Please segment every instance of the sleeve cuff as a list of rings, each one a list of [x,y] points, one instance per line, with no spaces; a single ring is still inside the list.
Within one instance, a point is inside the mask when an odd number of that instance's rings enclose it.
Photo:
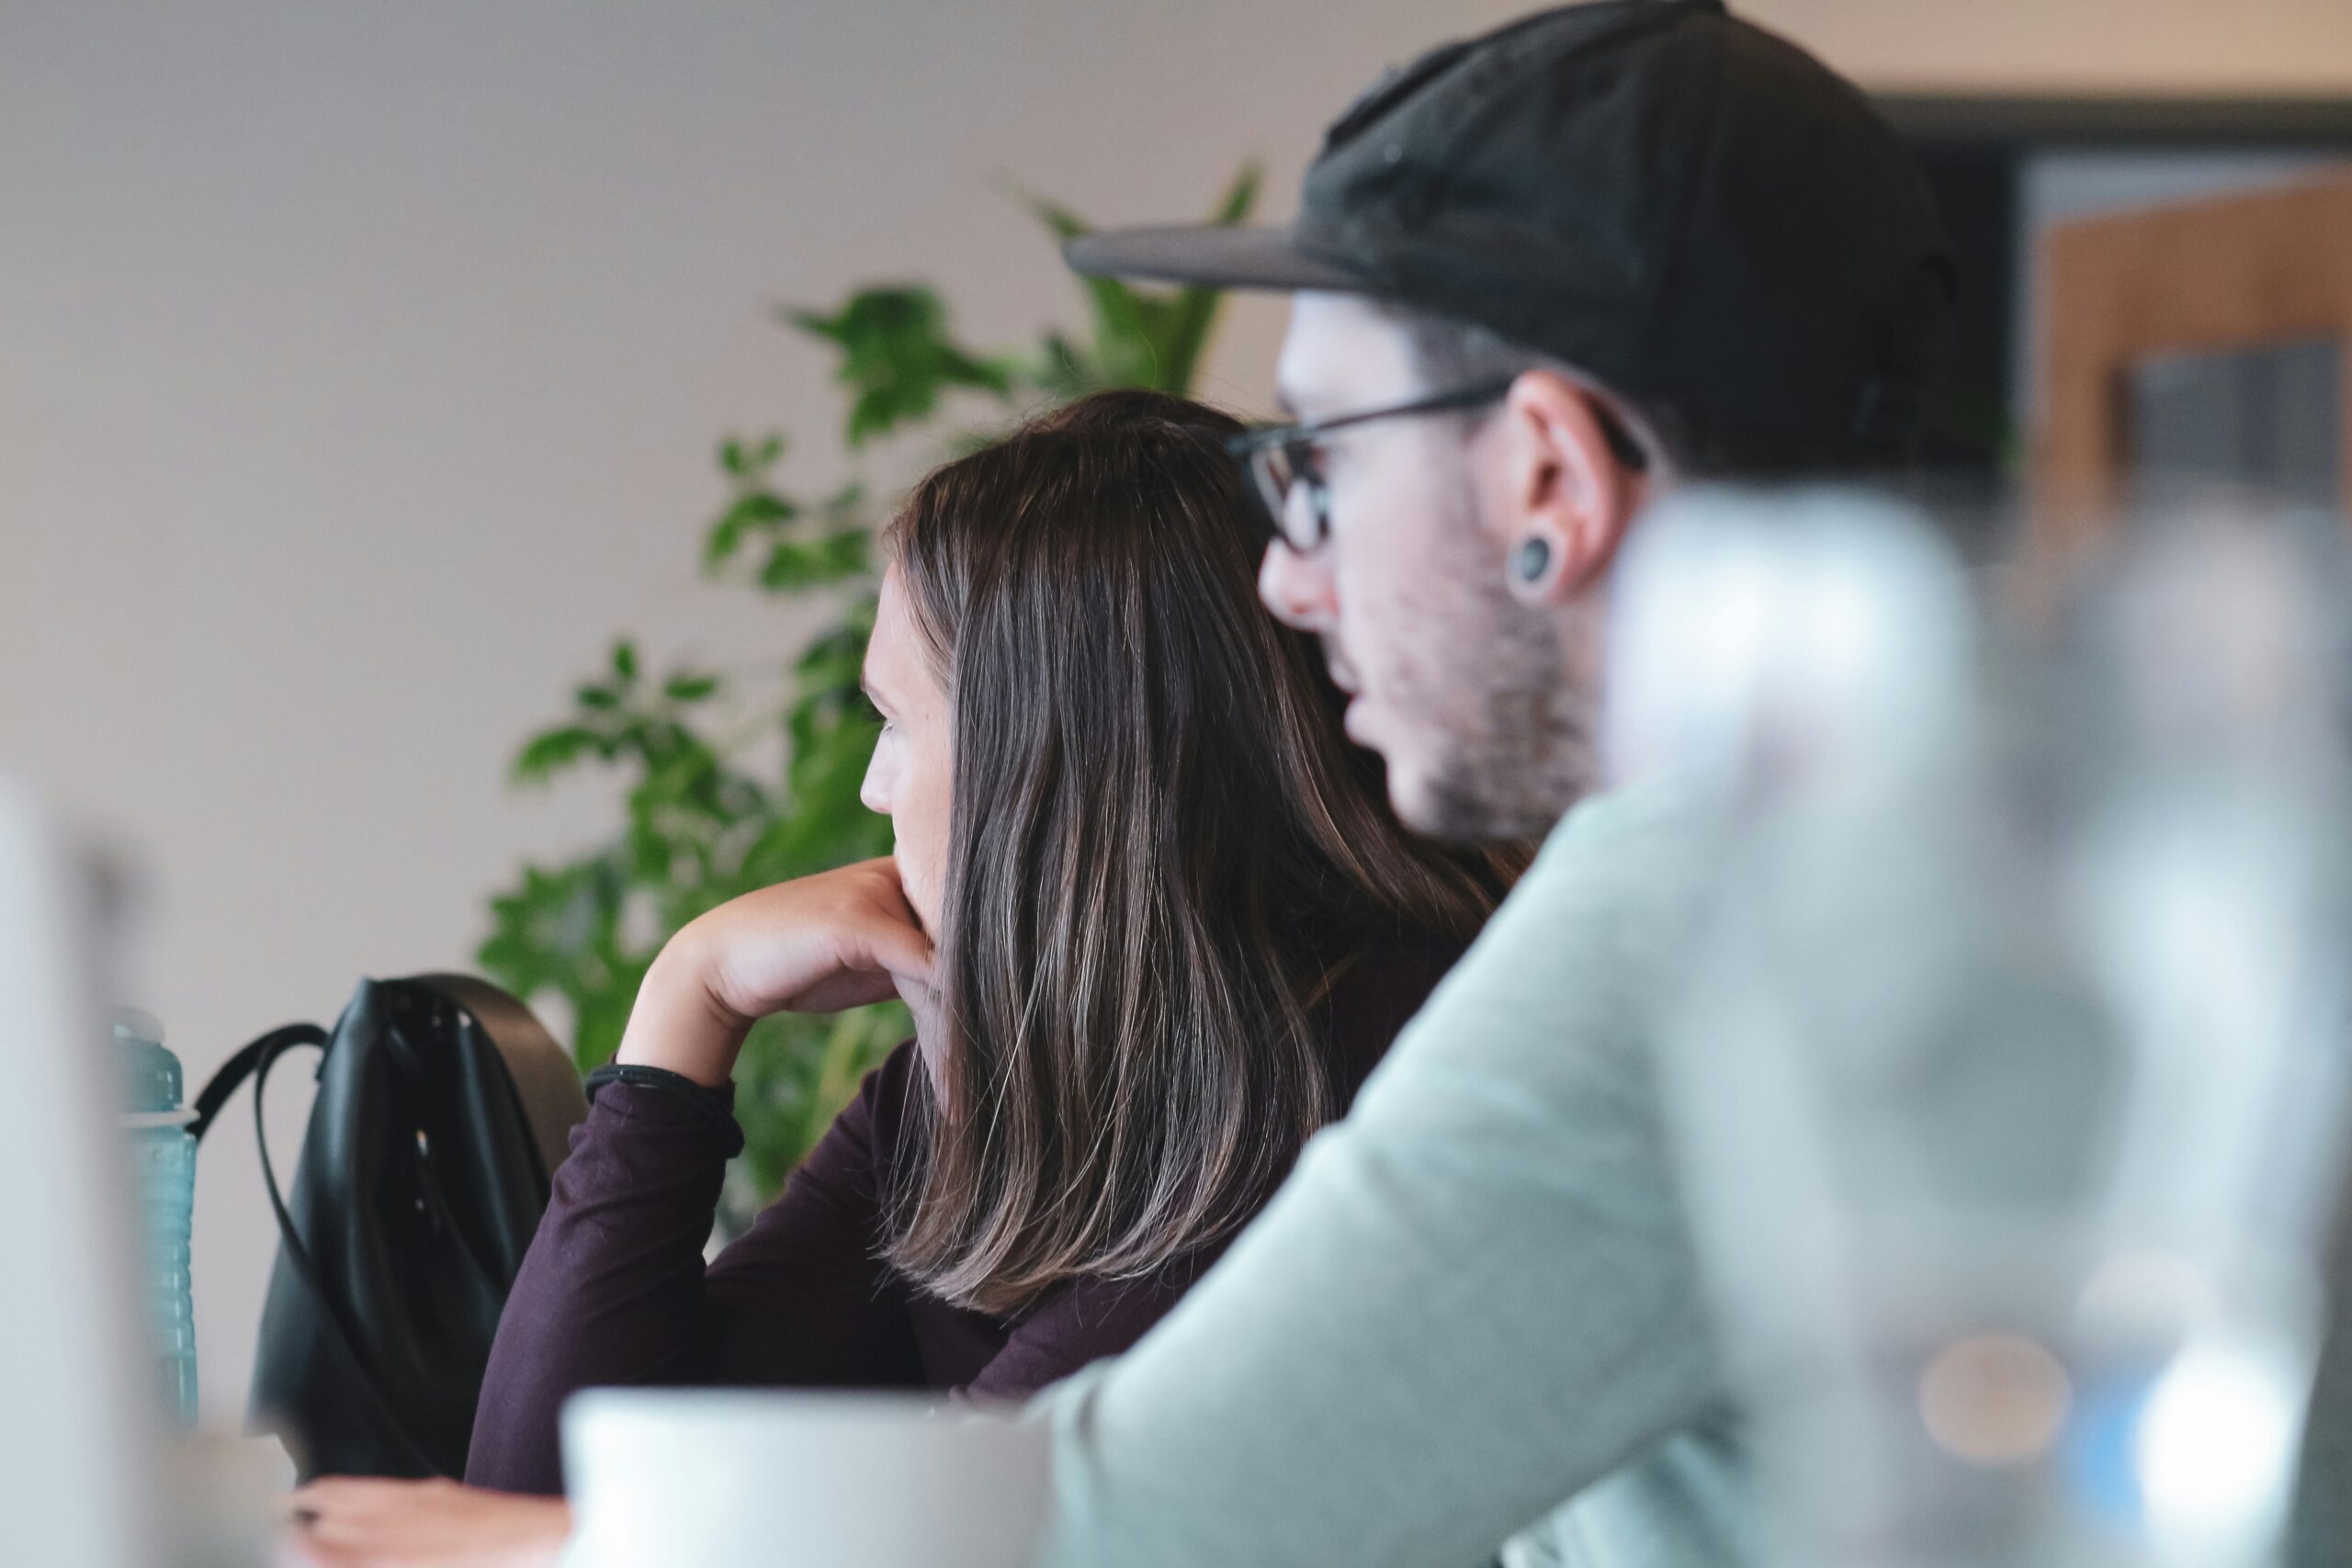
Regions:
[[[727,1158],[741,1153],[745,1138],[732,1113],[736,1088],[731,1082],[714,1089],[666,1069],[634,1064],[608,1064],[589,1073],[583,1087],[592,1106],[601,1091],[616,1084],[623,1087],[621,1098],[631,1111],[662,1108],[681,1119],[704,1124],[725,1141]]]

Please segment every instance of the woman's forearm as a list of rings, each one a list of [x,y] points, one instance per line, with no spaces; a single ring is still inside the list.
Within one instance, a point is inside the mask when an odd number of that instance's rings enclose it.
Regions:
[[[588,1121],[575,1133],[571,1155],[555,1173],[552,1198],[500,1319],[477,1411],[466,1479],[507,1492],[553,1493],[560,1488],[557,1417],[566,1397],[594,1384],[700,1382],[708,1358],[702,1252],[711,1228],[729,1148],[723,1130],[659,1090],[616,1083],[600,1091]]]
[[[729,1082],[752,1021],[723,1005],[708,984],[699,946],[690,927],[662,949],[650,968],[632,1010],[616,1061],[662,1068],[713,1089]]]

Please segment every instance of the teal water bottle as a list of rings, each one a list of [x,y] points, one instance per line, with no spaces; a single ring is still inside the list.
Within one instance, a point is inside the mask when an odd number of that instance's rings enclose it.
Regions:
[[[152,1016],[124,1009],[116,1014],[113,1031],[123,1076],[122,1122],[134,1161],[134,1190],[140,1219],[141,1266],[138,1279],[159,1369],[164,1408],[185,1425],[193,1425],[198,1400],[190,1262],[191,1226],[197,1145],[188,1129],[196,1114],[183,1106],[183,1072],[178,1059],[162,1044],[163,1028]]]

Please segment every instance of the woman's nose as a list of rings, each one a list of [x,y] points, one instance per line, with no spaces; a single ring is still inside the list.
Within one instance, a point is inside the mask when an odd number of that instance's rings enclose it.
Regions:
[[[888,786],[888,768],[878,746],[861,783],[860,798],[866,809],[880,815],[889,816],[891,797]]]

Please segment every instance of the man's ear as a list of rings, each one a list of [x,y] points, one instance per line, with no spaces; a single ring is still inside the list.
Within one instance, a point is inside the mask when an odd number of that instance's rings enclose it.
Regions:
[[[1538,369],[1521,374],[1510,389],[1488,438],[1495,442],[1500,483],[1495,493],[1510,589],[1522,603],[1557,608],[1603,576],[1646,492],[1645,477],[1617,456],[1596,391],[1558,372]]]

